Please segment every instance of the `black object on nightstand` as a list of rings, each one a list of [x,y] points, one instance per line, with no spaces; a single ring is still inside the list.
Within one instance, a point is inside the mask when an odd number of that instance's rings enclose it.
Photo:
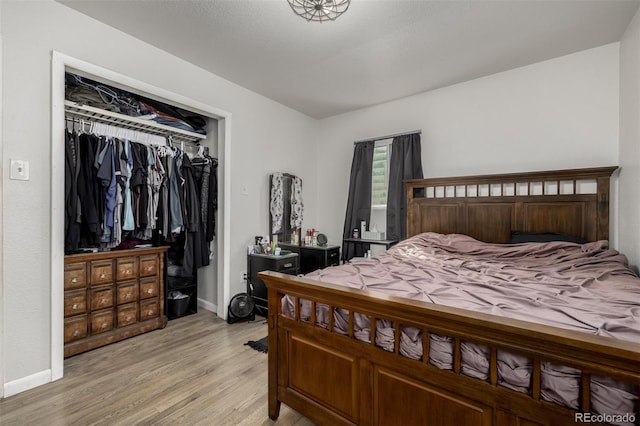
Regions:
[[[339,265],[340,261],[340,247],[336,245],[320,245],[314,246],[300,245],[302,246],[284,243],[279,243],[279,246],[284,249],[289,250],[300,255],[300,274],[306,274],[318,269],[322,269],[326,267]]]
[[[255,304],[255,313],[262,316],[266,317],[268,312],[268,296],[267,289],[263,281],[258,276],[258,272],[267,270],[294,275],[298,275],[299,265],[299,257],[297,253],[290,253],[282,255],[249,254],[247,260],[247,293],[253,296]]]

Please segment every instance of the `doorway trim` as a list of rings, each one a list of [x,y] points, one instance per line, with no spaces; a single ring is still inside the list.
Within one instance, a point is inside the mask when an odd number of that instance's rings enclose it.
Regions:
[[[226,307],[230,299],[230,238],[231,186],[230,182],[231,170],[231,113],[222,110],[150,84],[52,50],[51,91],[51,185],[50,240],[51,316],[51,381],[62,378],[64,365],[64,233],[64,177],[65,159],[64,125],[65,72],[69,71],[94,76],[123,88],[130,88],[145,95],[200,114],[218,120],[218,152],[220,177],[219,195],[222,199],[222,208],[218,210],[217,227],[217,250],[219,254],[217,268],[217,302],[216,309],[218,317],[226,319]]]

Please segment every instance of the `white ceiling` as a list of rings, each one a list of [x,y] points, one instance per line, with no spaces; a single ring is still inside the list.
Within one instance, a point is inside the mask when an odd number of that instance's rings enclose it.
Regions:
[[[349,10],[334,22],[308,22],[293,13],[286,0],[194,0],[148,1],[132,0],[58,0],[63,4],[169,52],[231,81],[315,118],[323,118],[594,47],[618,41],[638,8],[640,0],[531,0],[471,1],[352,0]]]

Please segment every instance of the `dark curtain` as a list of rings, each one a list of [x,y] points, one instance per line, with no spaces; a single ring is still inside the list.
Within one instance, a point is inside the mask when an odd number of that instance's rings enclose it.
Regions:
[[[423,179],[423,174],[421,160],[421,138],[419,133],[404,135],[393,138],[390,163],[387,206],[387,240],[402,240],[406,238],[406,190],[403,183],[404,179]]]
[[[343,233],[343,238],[351,238],[354,229],[360,227],[360,221],[365,221],[369,222],[371,210],[372,170],[374,143],[372,140],[367,142],[359,142],[354,145],[354,154],[351,169],[348,200]],[[361,256],[367,248],[359,244],[355,244],[343,243],[342,251],[343,255],[343,259],[349,259],[355,256]]]

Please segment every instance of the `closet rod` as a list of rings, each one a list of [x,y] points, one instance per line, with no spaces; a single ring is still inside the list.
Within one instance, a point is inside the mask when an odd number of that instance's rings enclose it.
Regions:
[[[182,140],[188,140],[197,141],[206,139],[206,135],[185,130],[157,123],[152,120],[140,119],[142,118],[128,116],[110,111],[103,110],[86,105],[82,105],[65,99],[65,116],[74,116],[96,122],[113,125],[120,127],[138,130],[148,133],[164,136],[171,135]]]
[[[184,146],[186,145],[197,150],[201,146],[198,142],[188,139],[183,139],[178,136],[174,135],[170,137],[154,133],[146,132],[135,127],[123,126],[113,126],[113,125],[98,121],[101,124],[105,124],[111,127],[123,128],[123,129],[132,131],[139,134],[148,135],[155,137],[161,137],[165,139],[164,144],[150,142],[134,141],[142,144],[149,145],[165,146],[169,144],[173,145],[177,144],[181,144],[181,150],[184,151]],[[87,133],[91,133],[90,126],[93,120],[81,118],[73,115],[66,115],[65,120],[73,123],[86,126],[82,130]],[[104,136],[113,137],[112,135],[102,135]]]
[[[412,134],[421,134],[421,129],[420,129],[418,130],[417,130],[405,132],[393,134],[379,137],[367,139],[356,141],[353,143],[356,144],[366,142],[373,142],[386,139],[390,139],[396,137]]]

